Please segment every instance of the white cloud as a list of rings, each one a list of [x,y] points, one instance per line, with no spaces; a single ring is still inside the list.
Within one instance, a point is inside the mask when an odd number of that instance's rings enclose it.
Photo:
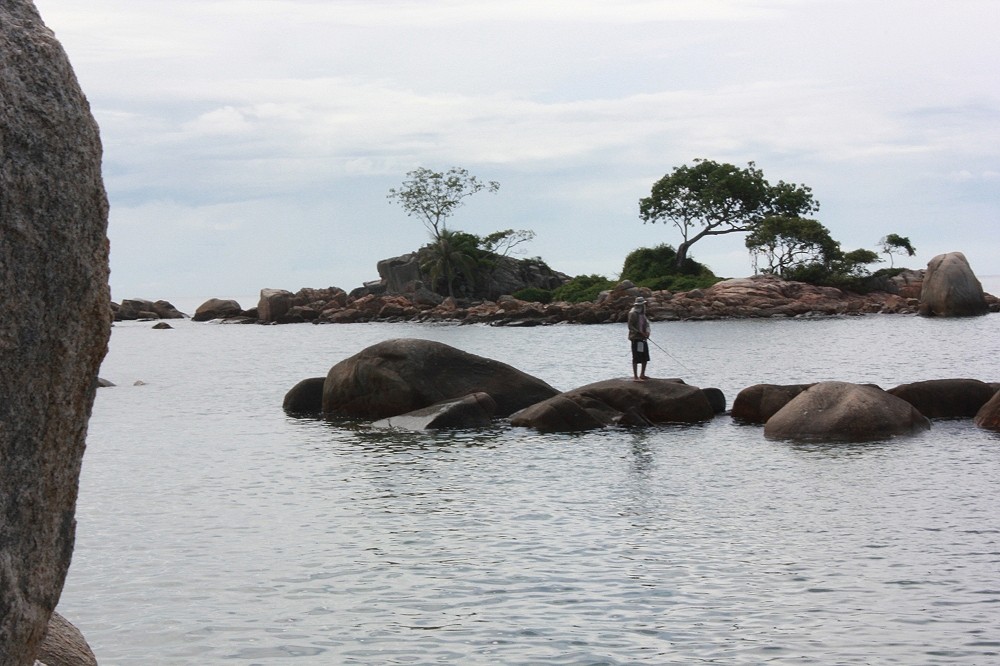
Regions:
[[[39,9],[65,45],[103,130],[106,179],[112,204],[113,262],[123,262],[151,237],[158,237],[162,265],[117,264],[111,280],[123,285],[154,269],[181,282],[210,268],[190,257],[194,237],[217,248],[211,271],[254,282],[244,258],[256,239],[271,249],[269,286],[279,286],[282,269],[295,276],[318,235],[356,244],[348,259],[337,258],[339,287],[369,279],[376,259],[416,248],[422,239],[384,199],[385,190],[415,166],[462,165],[505,184],[499,196],[459,221],[481,232],[499,228],[537,228],[540,236],[529,250],[570,272],[610,272],[636,246],[678,241],[667,228],[640,225],[634,209],[655,178],[698,156],[740,163],[754,159],[769,178],[809,184],[822,204],[821,219],[845,245],[869,244],[888,231],[910,235],[921,252],[992,235],[1000,204],[995,191],[1000,153],[1000,83],[992,72],[1000,56],[1000,18],[992,1],[735,0],[531,1],[391,0],[387,1],[275,0],[38,0]],[[722,263],[717,272],[734,275],[749,269],[738,240],[695,248],[695,255]],[[950,213],[962,218],[962,232],[941,236],[940,217]],[[283,225],[286,241],[258,240],[271,229],[264,219]],[[372,258],[356,266],[357,247],[371,248]]]

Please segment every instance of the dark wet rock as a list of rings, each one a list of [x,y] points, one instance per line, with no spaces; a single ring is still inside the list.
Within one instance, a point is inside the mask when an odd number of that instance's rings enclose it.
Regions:
[[[928,419],[909,403],[876,387],[842,382],[822,382],[812,386],[791,400],[767,421],[763,431],[767,438],[788,440],[862,442],[882,440],[898,436],[915,434],[931,427]]]
[[[705,391],[677,380],[653,379],[638,381],[627,379],[614,379],[598,382],[565,392],[541,403],[535,404],[512,415],[511,422],[514,426],[529,427],[545,432],[583,430],[612,425],[631,424],[697,423],[711,420],[716,412]]]
[[[99,131],[65,53],[30,0],[6,0],[0,4],[0,261],[3,274],[0,291],[0,457],[0,664],[32,664],[65,581],[75,540],[75,506],[88,420],[95,395],[98,370],[105,353],[111,324],[108,282],[107,201],[101,175],[101,144]]]
[[[723,392],[717,388],[704,388],[702,390],[716,414],[723,414],[726,410],[726,398]]]
[[[496,409],[496,403],[488,393],[478,392],[469,395],[440,402],[427,407],[377,421],[371,425],[375,428],[395,428],[409,430],[446,430],[480,428],[490,425]]]
[[[283,402],[283,408],[286,413],[294,415],[300,415],[319,416],[322,412],[323,387],[326,377],[316,377],[302,380],[286,393]]]
[[[594,414],[581,403],[559,394],[549,399],[523,409],[512,415],[511,424],[518,427],[529,427],[544,433],[585,431],[604,427],[612,422],[613,415],[604,413]]]
[[[115,321],[149,320],[154,319],[180,319],[186,316],[178,310],[169,302],[164,300],[152,301],[144,299],[125,299],[120,304],[112,304]]]
[[[960,252],[951,252],[934,257],[928,264],[921,290],[919,313],[924,316],[953,317],[975,316],[987,314],[989,307],[981,284],[973,272],[965,256]]]
[[[497,404],[496,416],[504,417],[522,408],[553,396],[559,392],[546,383],[504,363],[465,352],[439,342],[414,339],[396,339],[378,343],[333,366],[327,375],[323,397],[323,411],[326,415],[377,420],[421,409],[439,402],[479,392],[488,393]]]
[[[758,384],[741,390],[733,403],[731,415],[733,419],[741,422],[753,424],[763,424],[790,401],[813,384],[778,385],[772,384]]]
[[[925,416],[929,418],[971,418],[976,416],[982,406],[992,398],[995,392],[991,385],[975,379],[939,379],[903,384],[888,390],[889,393],[905,400],[914,406]]]
[[[152,329],[157,330],[163,330],[174,329],[171,325],[165,322],[160,322],[152,326]]]

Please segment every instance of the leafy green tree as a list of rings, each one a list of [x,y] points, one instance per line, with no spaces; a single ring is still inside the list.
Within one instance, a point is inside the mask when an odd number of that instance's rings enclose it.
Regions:
[[[639,200],[640,216],[644,223],[670,222],[678,228],[683,240],[676,250],[676,267],[683,268],[690,246],[707,236],[750,231],[765,218],[772,216],[800,217],[819,208],[819,204],[814,201],[809,187],[781,182],[772,186],[751,161],[746,168],[739,168],[731,164],[696,158],[693,165],[676,167],[652,186],[650,196]]]
[[[520,253],[514,249],[524,243],[529,242],[535,238],[535,232],[528,230],[520,230],[506,229],[508,230],[497,231],[480,238],[478,247],[488,254],[505,257],[515,253]]]
[[[907,255],[911,257],[915,255],[916,251],[912,245],[909,238],[893,233],[885,236],[879,242],[879,247],[882,253],[886,254],[889,258],[890,262],[890,268],[894,267],[893,264],[893,254]]]
[[[717,282],[718,278],[705,266],[688,257],[679,271],[676,265],[676,252],[673,247],[667,244],[661,244],[652,248],[639,248],[631,252],[626,256],[621,274],[621,279],[630,281],[637,285],[655,290],[666,290],[677,291],[708,287]]]
[[[871,250],[863,248],[860,248],[855,250],[845,253],[837,260],[835,267],[835,271],[852,278],[860,278],[867,277],[870,273],[867,267],[868,265],[882,261],[877,253]]]
[[[478,262],[476,252],[479,240],[477,236],[463,232],[442,228],[439,233],[437,240],[428,246],[429,258],[421,266],[421,271],[429,275],[434,289],[443,279],[448,296],[455,297],[454,285],[460,276],[471,286],[475,283]]]
[[[614,282],[603,276],[595,274],[577,276],[553,291],[553,300],[574,303],[594,301],[602,291],[609,290],[616,286]]]
[[[404,181],[399,189],[391,188],[387,196],[388,200],[396,201],[401,205],[408,216],[420,218],[435,240],[439,239],[442,231],[447,228],[447,219],[453,215],[456,209],[464,205],[464,199],[484,190],[494,193],[501,187],[497,181],[482,181],[472,175],[464,168],[452,167],[446,172],[437,172],[421,167],[407,173],[409,179]]]
[[[390,188],[387,198],[400,204],[408,216],[420,218],[432,237],[431,249],[433,256],[428,269],[434,283],[443,277],[449,297],[454,295],[454,281],[461,272],[471,281],[475,276],[473,267],[475,263],[480,239],[470,234],[452,233],[447,227],[447,221],[468,197],[484,190],[494,193],[500,189],[497,181],[482,181],[462,167],[451,167],[447,172],[438,172],[422,167],[407,173],[407,178],[399,189]]]
[[[816,220],[801,217],[771,216],[760,221],[746,237],[745,244],[750,251],[755,272],[762,272],[785,276],[790,272],[812,264],[829,267],[842,256],[839,243],[832,238],[828,229]]]

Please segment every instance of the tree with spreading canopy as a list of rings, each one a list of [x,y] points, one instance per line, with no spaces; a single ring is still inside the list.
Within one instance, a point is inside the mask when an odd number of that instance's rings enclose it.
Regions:
[[[400,204],[408,216],[415,217],[421,220],[432,237],[433,255],[433,282],[440,277],[445,279],[448,296],[454,296],[454,281],[459,273],[471,276],[473,257],[469,248],[471,235],[448,230],[447,221],[468,197],[484,190],[494,193],[500,189],[497,181],[482,181],[462,167],[452,167],[445,172],[436,172],[423,166],[407,173],[407,178],[400,188],[390,188],[387,198]],[[475,249],[477,243],[472,243],[471,249]]]
[[[912,245],[909,238],[893,233],[885,236],[879,242],[879,247],[881,251],[889,257],[891,269],[893,266],[893,254],[907,255],[911,257],[915,255],[916,251]]]
[[[781,181],[772,186],[752,161],[744,168],[704,159],[695,159],[693,165],[676,167],[652,186],[650,196],[639,200],[640,216],[644,223],[670,222],[678,228],[683,239],[676,249],[676,266],[682,267],[693,244],[707,236],[751,231],[766,218],[774,216],[801,217],[818,209],[819,205],[813,198],[810,188]]]
[[[493,193],[498,192],[500,185],[495,181],[482,181],[462,167],[451,167],[447,172],[436,172],[423,166],[407,173],[408,180],[404,181],[399,189],[390,188],[387,198],[399,202],[408,216],[420,218],[435,240],[440,239],[442,230],[447,229],[447,220],[454,214],[455,210],[463,205],[465,199],[483,190]]]
[[[826,227],[814,219],[782,216],[773,216],[762,219],[746,237],[745,244],[750,251],[755,273],[762,272],[783,276],[794,270],[810,264],[820,264],[828,266],[841,254],[839,242],[835,241]]]

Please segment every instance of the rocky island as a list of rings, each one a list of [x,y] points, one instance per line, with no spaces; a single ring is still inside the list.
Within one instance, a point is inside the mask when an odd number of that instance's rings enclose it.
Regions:
[[[925,270],[906,270],[893,277],[874,280],[866,294],[787,280],[768,274],[723,280],[707,288],[676,292],[649,289],[625,280],[588,302],[532,302],[509,295],[524,286],[552,285],[569,278],[550,271],[537,270],[507,281],[505,293],[493,298],[447,298],[427,288],[406,256],[379,263],[381,278],[348,292],[340,288],[262,289],[257,306],[245,309],[236,300],[212,298],[201,305],[193,315],[193,320],[260,324],[398,322],[442,322],[504,326],[622,323],[637,295],[647,299],[647,315],[654,321],[833,316],[873,314],[918,314],[928,316],[968,316],[1000,311],[1000,299],[985,293],[961,252],[936,256]],[[166,301],[129,300],[113,306],[116,320],[181,318],[185,316]]]

